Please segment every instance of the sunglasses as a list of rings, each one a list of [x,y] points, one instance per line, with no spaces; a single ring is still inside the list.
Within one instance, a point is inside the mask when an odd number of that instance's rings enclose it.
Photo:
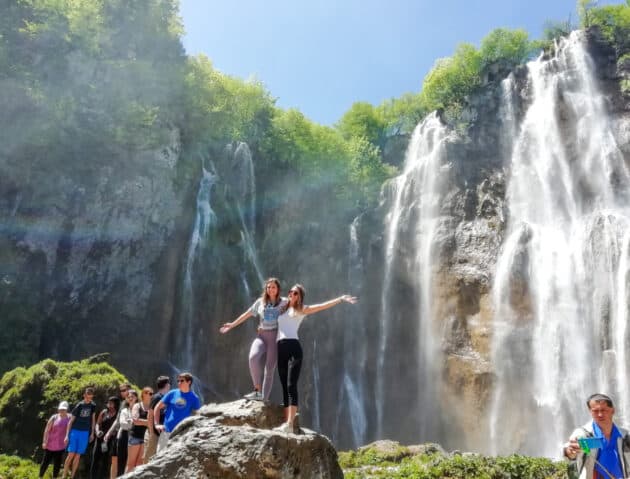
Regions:
[[[290,290],[288,294],[290,295],[288,296],[298,295],[299,297],[299,292],[294,290]]]
[[[148,395],[152,395],[155,393],[147,391],[146,391],[142,393]]]

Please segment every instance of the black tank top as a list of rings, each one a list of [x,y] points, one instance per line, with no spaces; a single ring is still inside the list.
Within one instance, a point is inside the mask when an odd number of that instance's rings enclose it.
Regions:
[[[131,436],[139,439],[143,439],[147,428],[147,426],[133,425],[130,432]],[[144,408],[142,404],[140,404],[139,419],[147,419],[148,415],[148,411]]]
[[[113,424],[117,416],[117,414],[110,415],[109,410],[105,408],[102,418],[102,420],[100,428],[101,431],[108,432]]]

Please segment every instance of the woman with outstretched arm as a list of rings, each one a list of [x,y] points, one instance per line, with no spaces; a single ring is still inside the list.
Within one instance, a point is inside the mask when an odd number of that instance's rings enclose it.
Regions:
[[[284,432],[299,433],[299,425],[296,418],[298,409],[298,391],[297,387],[303,358],[303,354],[298,335],[299,328],[303,320],[309,315],[331,308],[344,302],[354,304],[358,301],[355,296],[346,295],[318,304],[308,306],[304,305],[305,289],[301,284],[295,284],[288,293],[288,302],[278,318],[278,333],[277,337],[278,351],[278,370],[283,391],[283,399],[286,423],[275,429]]]
[[[232,322],[226,323],[219,330],[223,335],[252,317],[258,318],[259,324],[256,337],[252,343],[249,354],[249,365],[254,391],[243,396],[248,399],[268,400],[270,395],[273,382],[273,376],[277,361],[277,347],[276,343],[277,331],[277,320],[282,308],[286,305],[286,299],[281,297],[280,293],[281,287],[278,278],[270,278],[266,280],[262,295],[251,307]]]

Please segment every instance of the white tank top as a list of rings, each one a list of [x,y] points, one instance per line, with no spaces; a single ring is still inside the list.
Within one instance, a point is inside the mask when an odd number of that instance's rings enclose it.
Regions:
[[[284,339],[298,339],[298,330],[302,322],[307,315],[296,311],[292,308],[279,315],[277,322],[278,322],[278,328],[277,341]]]

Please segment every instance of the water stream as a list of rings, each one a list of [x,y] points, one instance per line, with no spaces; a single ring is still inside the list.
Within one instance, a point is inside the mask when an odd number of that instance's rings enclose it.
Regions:
[[[627,281],[630,216],[628,201],[630,178],[611,131],[603,96],[597,89],[592,61],[586,51],[583,35],[575,31],[569,38],[560,42],[552,60],[541,59],[528,63],[528,80],[531,97],[520,124],[505,132],[513,134],[507,195],[509,218],[505,239],[497,265],[494,283],[495,316],[491,359],[497,376],[489,420],[491,452],[497,454],[519,452],[536,455],[557,455],[567,434],[585,419],[584,399],[592,392],[607,392],[617,398],[617,420],[625,421],[629,412],[627,347],[628,291]],[[515,109],[507,104],[502,110],[508,114]],[[513,95],[504,95],[505,101],[513,101]],[[504,87],[511,88],[509,79]]]

